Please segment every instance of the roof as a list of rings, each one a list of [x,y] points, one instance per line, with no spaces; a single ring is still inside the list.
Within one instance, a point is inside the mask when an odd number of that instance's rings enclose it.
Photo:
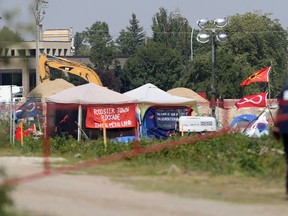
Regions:
[[[125,93],[123,94],[137,99],[139,103],[146,103],[158,105],[193,105],[197,102],[194,99],[176,96],[166,92],[160,89],[156,86],[150,83],[146,84]]]
[[[120,104],[133,103],[137,103],[137,100],[128,96],[122,94],[108,89],[108,88],[97,85],[93,83],[89,83],[87,84],[86,84],[66,89],[56,94],[50,96],[46,98],[46,102],[54,103],[69,104]]]

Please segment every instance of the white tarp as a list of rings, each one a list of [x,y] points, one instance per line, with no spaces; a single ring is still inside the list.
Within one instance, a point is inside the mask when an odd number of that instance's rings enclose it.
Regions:
[[[137,103],[137,99],[135,99],[126,95],[110,90],[108,88],[97,85],[93,83],[90,83],[78,86],[69,88],[55,94],[46,98],[46,102],[58,103],[65,104],[118,104],[133,103]]]
[[[153,104],[158,105],[185,105],[190,106],[196,104],[196,102],[194,99],[188,98],[172,95],[160,89],[156,86],[150,83],[148,83],[130,91],[124,93],[124,95],[132,97],[138,100],[139,103]]]

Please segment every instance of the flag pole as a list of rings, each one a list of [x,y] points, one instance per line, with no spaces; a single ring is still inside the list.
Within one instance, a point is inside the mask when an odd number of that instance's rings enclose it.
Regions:
[[[268,92],[269,98],[268,96],[270,102],[271,97],[270,84],[270,79],[268,82]],[[271,73],[272,69],[272,60],[271,62],[270,69],[269,73]],[[269,75],[269,74],[268,73],[268,75]]]

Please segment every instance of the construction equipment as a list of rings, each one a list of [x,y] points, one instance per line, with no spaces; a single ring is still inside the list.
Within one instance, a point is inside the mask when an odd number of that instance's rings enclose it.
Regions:
[[[84,79],[89,82],[94,83],[98,85],[103,86],[103,85],[100,78],[95,71],[84,65],[67,59],[53,56],[48,56],[53,58],[49,59],[48,59],[46,54],[42,53],[39,60],[39,66],[40,80],[41,82],[45,82],[50,80],[50,71],[49,67],[63,71],[65,73],[70,73],[78,76]]]

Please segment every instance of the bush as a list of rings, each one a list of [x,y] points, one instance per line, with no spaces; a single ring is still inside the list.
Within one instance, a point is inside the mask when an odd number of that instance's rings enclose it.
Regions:
[[[9,193],[12,189],[12,187],[8,185],[4,185],[0,186],[0,214],[1,216],[5,216],[12,215],[8,212],[7,208],[13,206],[13,202],[9,195]],[[3,169],[1,167],[0,172],[0,182],[4,182],[4,181],[7,177]]]
[[[151,162],[176,164],[185,170],[193,170],[206,171],[216,175],[230,175],[239,174],[248,176],[275,177],[282,177],[285,169],[283,159],[282,144],[271,136],[264,136],[260,138],[251,138],[241,134],[234,133],[208,139],[204,139],[196,142],[162,150],[158,152],[149,153],[132,160],[138,161],[142,163],[151,164]],[[81,160],[85,159],[98,158],[107,155],[115,154],[129,151],[133,149],[133,143],[114,143],[107,139],[107,146],[104,146],[103,139],[83,141],[79,142],[71,137],[67,138],[59,137],[49,139],[50,151],[51,156],[57,156],[72,157],[77,154],[81,155]],[[23,155],[43,155],[43,141],[25,137],[23,147],[18,141],[13,145],[9,145],[10,149]],[[142,139],[140,143],[142,149],[151,145],[160,145],[164,142],[168,142],[176,141],[181,143],[183,137],[176,136],[167,140],[148,140]]]

